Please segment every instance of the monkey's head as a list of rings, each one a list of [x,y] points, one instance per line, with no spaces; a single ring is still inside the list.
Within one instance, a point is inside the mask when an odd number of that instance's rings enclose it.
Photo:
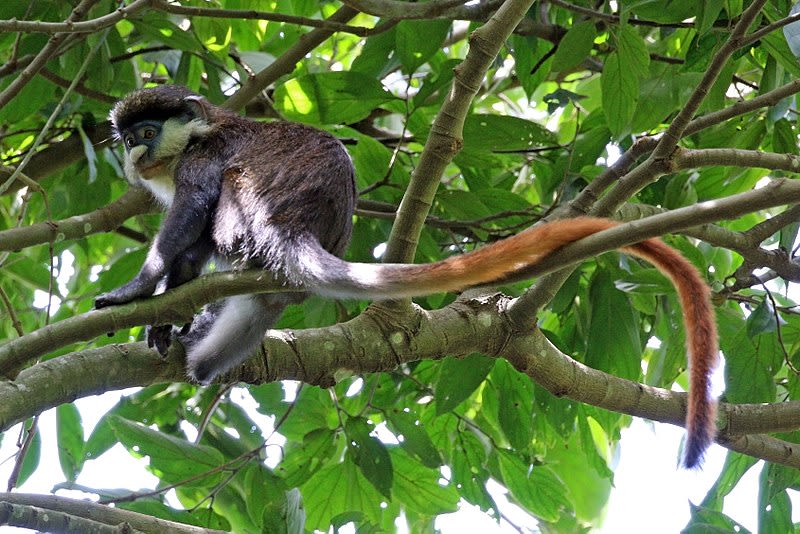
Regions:
[[[200,96],[183,87],[175,85],[165,85],[133,92],[115,105],[110,114],[110,118],[115,135],[124,143],[126,154],[126,171],[130,179],[141,178],[146,180],[168,174],[170,165],[183,153],[191,140],[207,133],[210,129],[206,109],[210,105]]]

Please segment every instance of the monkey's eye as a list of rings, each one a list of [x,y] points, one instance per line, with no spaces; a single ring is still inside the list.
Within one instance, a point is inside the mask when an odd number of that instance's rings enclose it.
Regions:
[[[151,140],[155,138],[157,134],[157,130],[155,128],[151,127],[147,127],[143,129],[142,133],[142,137],[146,140]]]
[[[124,138],[124,142],[126,147],[128,148],[132,148],[135,144],[135,137],[131,134],[127,134]]]

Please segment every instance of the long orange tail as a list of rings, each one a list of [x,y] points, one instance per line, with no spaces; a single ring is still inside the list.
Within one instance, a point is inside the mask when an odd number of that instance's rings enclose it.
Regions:
[[[554,251],[569,243],[618,225],[612,220],[582,217],[556,221],[536,226],[516,235],[465,254],[424,265],[349,263],[329,254],[314,240],[299,243],[294,257],[286,259],[290,277],[302,283],[313,292],[334,297],[384,299],[419,296],[442,292],[454,292],[499,281],[513,279]],[[690,468],[698,466],[706,449],[715,437],[715,404],[710,395],[710,375],[717,363],[718,353],[715,317],[708,286],[695,267],[678,252],[657,239],[649,239],[621,249],[625,252],[646,259],[670,278],[677,290],[683,309],[690,369],[690,389],[686,423],[687,435],[684,464]]]

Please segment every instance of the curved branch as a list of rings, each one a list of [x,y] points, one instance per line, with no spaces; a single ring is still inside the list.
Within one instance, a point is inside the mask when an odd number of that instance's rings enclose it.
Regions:
[[[34,507],[44,511],[65,514],[74,518],[82,518],[97,523],[114,527],[113,532],[122,532],[118,525],[127,524],[130,528],[143,532],[172,532],[182,534],[223,534],[223,531],[179,523],[162,519],[137,512],[102,505],[88,501],[68,498],[54,495],[40,495],[14,492],[16,493],[0,493],[0,502],[25,507]]]
[[[790,172],[800,172],[800,156],[789,154],[766,152],[754,150],[727,148],[703,149],[695,149],[677,148],[673,155],[673,159],[676,170],[708,166],[728,166],[762,168],[773,170],[782,170]]]
[[[136,0],[129,5],[120,7],[113,12],[91,20],[81,21],[70,19],[64,22],[28,21],[23,21],[14,19],[8,20],[0,20],[0,31],[13,32],[64,33],[81,33],[96,32],[107,27],[112,26],[121,20],[125,19],[148,6],[153,0]]]
[[[684,424],[687,395],[626,380],[583,365],[557,350],[539,330],[520,332],[504,319],[502,312],[511,300],[503,296],[457,301],[443,309],[430,312],[415,308],[405,316],[397,316],[394,311],[374,307],[352,321],[334,326],[300,331],[272,331],[264,341],[264,351],[220,379],[226,382],[242,381],[255,384],[286,379],[298,380],[327,387],[334,384],[334,374],[391,371],[399,365],[426,359],[438,360],[447,355],[460,356],[478,351],[493,357],[502,357],[553,394],[614,411],[679,426]],[[65,355],[23,370],[14,381],[0,382],[0,432],[41,411],[75,399],[109,390],[184,379],[183,361],[178,350],[163,360],[142,342],[104,347]],[[718,440],[729,448],[793,466],[796,459],[784,449],[780,454],[762,444],[784,443],[765,436],[749,435],[745,439],[730,440],[730,429],[756,429],[760,432],[784,431],[796,427],[798,403],[734,406],[722,403],[719,411],[726,425]],[[62,377],[63,388],[48,387],[55,375]],[[103,369],[104,373],[85,373],[87,369]],[[38,395],[22,395],[23,391],[36,391]]]
[[[719,444],[731,450],[757,458],[765,460],[773,463],[796,468],[800,468],[800,444],[793,443],[768,436],[762,435],[746,435],[732,440],[720,439]]]
[[[221,9],[208,8],[171,4],[164,0],[152,0],[155,8],[168,13],[193,17],[201,17],[235,19],[256,20],[262,20],[306,26],[324,29],[333,32],[342,32],[364,37],[374,34],[376,29],[360,26],[353,26],[332,20],[323,20],[283,14],[278,12],[269,12],[253,10]]]
[[[206,303],[239,294],[298,290],[283,286],[273,280],[271,273],[261,270],[218,272],[203,276],[161,295],[123,305],[94,310],[47,325],[22,337],[11,340],[0,346],[0,375],[11,376],[26,362],[76,342],[91,339],[106,333],[145,324],[183,324],[191,320],[196,310]]]
[[[117,200],[92,212],[75,216],[59,221],[38,223],[25,227],[16,228],[0,231],[0,251],[13,251],[37,245],[74,239],[79,239],[95,233],[112,231],[119,227],[130,217],[151,211],[155,206],[151,196],[142,188],[132,187]]]
[[[245,81],[239,90],[222,105],[228,109],[237,110],[243,107],[260,93],[264,89],[280,77],[293,71],[297,63],[301,60],[311,51],[333,34],[333,30],[322,28],[316,28],[299,38],[297,42],[277,58],[273,63]],[[332,22],[346,22],[356,16],[358,12],[344,5],[326,20]],[[389,26],[384,26],[387,30]]]

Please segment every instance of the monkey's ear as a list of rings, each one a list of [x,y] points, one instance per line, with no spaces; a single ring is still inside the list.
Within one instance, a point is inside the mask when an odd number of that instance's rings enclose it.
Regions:
[[[190,95],[183,98],[195,118],[202,118],[207,122],[209,118],[208,108],[209,104],[205,98],[199,95]]]

